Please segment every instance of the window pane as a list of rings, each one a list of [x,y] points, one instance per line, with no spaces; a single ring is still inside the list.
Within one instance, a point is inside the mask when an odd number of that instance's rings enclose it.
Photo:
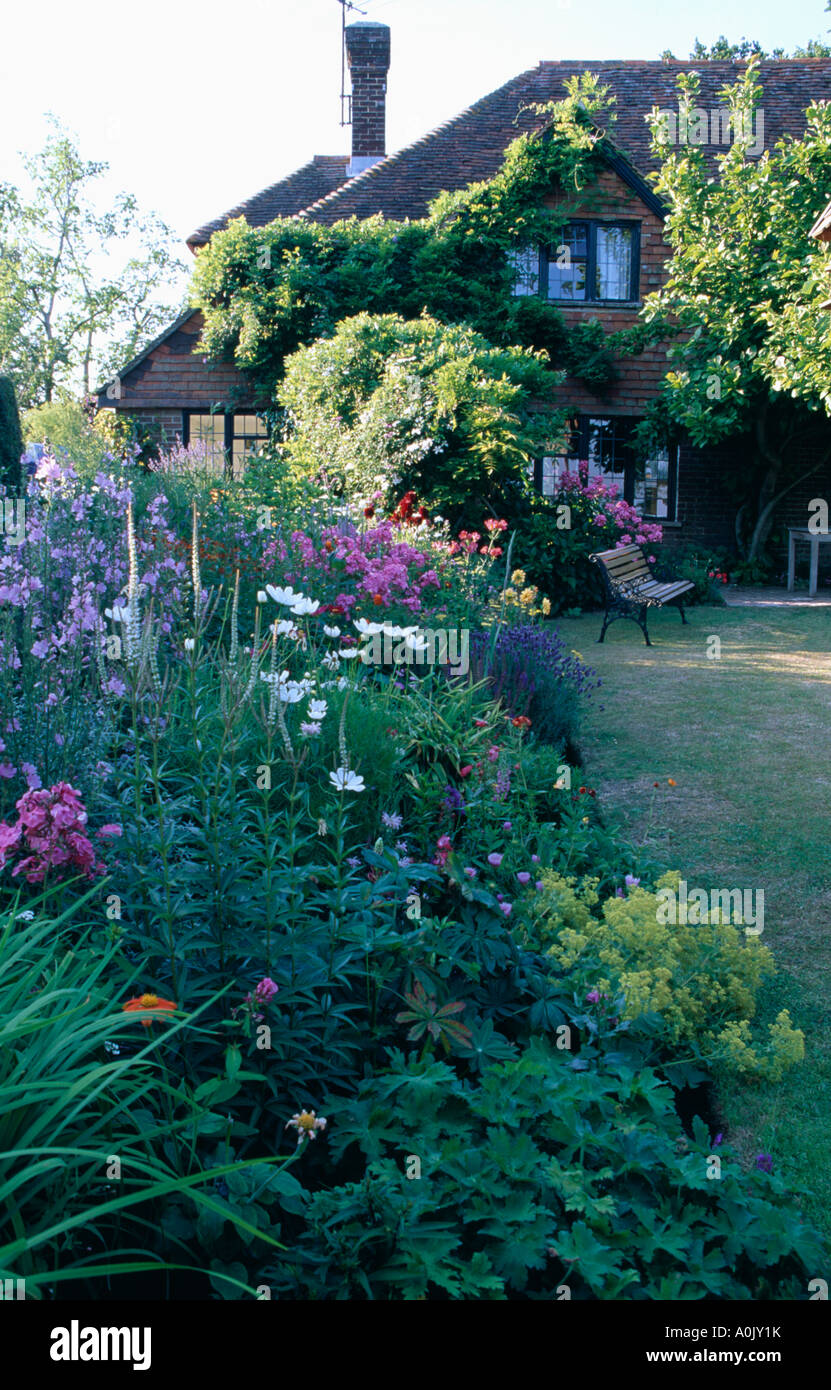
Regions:
[[[556,260],[549,260],[548,271],[548,298],[557,300],[581,301],[586,299],[586,265],[584,261],[576,261],[571,258],[567,248],[555,248],[559,253]]]
[[[217,476],[223,476],[225,469],[225,418],[223,414],[191,414],[189,418],[189,440],[192,445],[201,445],[204,451],[205,467],[208,472]]]
[[[598,226],[596,234],[596,297],[600,299],[627,300],[631,297],[632,246],[632,228]]]
[[[674,447],[671,454],[666,448],[645,462],[643,476],[635,479],[634,504],[646,516],[670,520],[669,502],[670,490],[670,471],[674,470],[677,452]]]
[[[567,247],[572,259],[585,259],[588,252],[588,223],[574,222],[564,228],[560,238],[560,247]]]
[[[536,295],[539,291],[539,250],[534,247],[525,247],[508,251],[509,261],[515,275],[513,294],[518,295]]]

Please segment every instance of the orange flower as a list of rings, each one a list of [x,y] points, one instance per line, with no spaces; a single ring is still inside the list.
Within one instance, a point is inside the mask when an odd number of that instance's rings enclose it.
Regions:
[[[376,606],[381,606],[384,601],[380,593],[373,594],[373,604]]]
[[[124,1011],[151,1011],[154,1017],[163,1017],[164,1011],[174,1011],[177,1006],[175,1002],[164,999],[151,993],[147,993],[128,1001],[122,1006]],[[146,1018],[141,1018],[142,1026],[148,1028],[152,1026],[153,1016]]]
[[[527,729],[531,727],[531,720],[526,716],[520,716],[518,717],[514,717],[511,721],[513,726],[520,729]]]
[[[678,784],[676,782],[673,778],[668,778],[667,781],[669,786],[674,787]]]

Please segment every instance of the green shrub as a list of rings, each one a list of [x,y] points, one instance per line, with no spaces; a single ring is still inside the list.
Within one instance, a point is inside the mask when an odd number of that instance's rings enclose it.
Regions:
[[[543,949],[574,979],[576,989],[593,993],[609,1012],[632,1021],[653,1016],[671,1047],[690,1046],[701,1056],[737,1071],[773,1080],[804,1057],[804,1033],[794,1028],[785,1010],[769,1028],[769,1039],[761,1048],[752,1046],[749,1022],[755,1012],[757,995],[764,980],[776,972],[772,952],[718,909],[703,913],[699,922],[690,907],[688,919],[675,922],[672,914],[662,911],[662,903],[678,889],[680,875],[667,872],[657,882],[658,895],[635,881],[625,894],[600,901],[595,880],[544,874],[544,890],[532,905],[522,937]]]
[[[409,321],[394,315],[362,314],[340,323],[331,338],[321,340],[289,357],[278,395],[291,423],[287,446],[294,466],[307,475],[326,474],[334,487],[366,502],[379,495],[388,506],[411,488],[428,507],[455,522],[480,523],[483,514],[515,515],[530,494],[529,471],[544,442],[559,434],[560,413],[530,409],[536,398],[546,398],[559,378],[547,368],[545,354],[519,348],[497,348],[467,326],[448,326],[426,316]]]
[[[94,428],[82,406],[77,401],[51,401],[24,412],[22,423],[27,442],[47,443],[58,458],[65,458],[72,462],[81,476],[90,477],[100,468],[110,447],[110,441]]]
[[[13,383],[9,377],[0,375],[0,482],[12,493],[19,491],[21,486],[21,457],[23,450],[23,443],[15,391]]]

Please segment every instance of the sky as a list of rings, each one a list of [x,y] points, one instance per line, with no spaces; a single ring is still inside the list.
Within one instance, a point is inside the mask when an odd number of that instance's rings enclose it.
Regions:
[[[135,194],[142,209],[158,211],[181,241],[193,230],[305,163],[312,155],[348,152],[350,130],[340,128],[341,8],[337,0],[150,0],[134,5],[112,0],[6,0],[0,54],[0,181],[23,183],[18,151],[39,149],[47,133],[46,112],[54,113],[79,140],[83,156],[110,164],[101,197],[123,190]],[[697,37],[709,44],[724,32],[732,42],[745,35],[786,51],[815,37],[828,40],[831,18],[822,0],[696,0],[690,5],[662,5],[653,0],[391,0],[362,0],[348,18],[376,20],[391,27],[392,58],[387,97],[387,151],[402,148],[512,77],[544,59],[658,58],[664,49],[686,59]]]

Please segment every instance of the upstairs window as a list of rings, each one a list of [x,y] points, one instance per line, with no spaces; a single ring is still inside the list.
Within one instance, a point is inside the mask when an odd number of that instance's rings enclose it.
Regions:
[[[640,233],[639,224],[632,222],[607,222],[580,220],[565,224],[559,244],[541,249],[524,247],[511,253],[511,262],[515,275],[514,294],[543,294],[549,301],[567,304],[633,302],[638,300]]]

